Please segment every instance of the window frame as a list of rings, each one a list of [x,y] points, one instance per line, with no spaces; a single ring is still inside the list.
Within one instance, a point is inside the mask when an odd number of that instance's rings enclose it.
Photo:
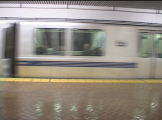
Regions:
[[[66,38],[67,34],[67,29],[69,28],[55,27],[42,27],[38,28],[40,27],[36,28],[33,28],[33,42],[34,46],[33,44],[34,49],[33,54],[36,56],[40,56],[38,57],[44,56],[49,57],[47,56],[51,57],[60,56],[61,57],[62,56],[66,56],[67,55],[66,51],[67,53],[67,44],[66,40],[67,42]],[[64,46],[65,50],[64,48],[64,54],[63,55],[59,54],[37,54],[36,51],[36,45],[35,40],[36,36],[36,32],[34,32],[38,29],[38,30],[40,29],[44,30],[42,29],[50,29],[48,30],[53,29],[63,29],[64,31]]]
[[[151,58],[152,56],[152,33],[149,31],[139,31],[138,36],[138,57],[143,58]],[[146,33],[150,34],[150,41],[149,39],[150,45],[150,49],[149,47],[151,54],[150,52],[149,56],[146,57],[140,56],[141,48],[142,48],[141,45],[141,33]]]
[[[107,36],[107,33],[105,29],[100,29],[86,28],[75,28],[77,27],[73,28],[70,29],[71,33],[71,47],[70,52],[71,50],[70,56],[77,57],[104,57],[106,54],[106,47],[107,39],[106,41]],[[103,48],[102,55],[89,55],[91,56],[87,55],[88,56],[84,55],[74,55],[74,32],[73,31],[75,30],[95,30],[93,31],[97,30],[95,31],[100,31],[104,32],[105,36],[104,37],[104,41],[103,39],[104,43]]]
[[[154,43],[155,55],[156,58],[162,58],[162,57],[159,57],[159,56],[156,49],[157,49],[156,46],[156,44],[155,35],[160,34],[162,35],[162,31],[158,31],[154,33]]]

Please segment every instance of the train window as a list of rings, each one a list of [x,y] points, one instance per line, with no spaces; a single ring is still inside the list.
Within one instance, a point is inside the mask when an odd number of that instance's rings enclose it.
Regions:
[[[147,32],[143,33],[145,32],[141,33],[140,33],[139,48],[139,57],[147,58],[151,56],[151,43],[150,45],[151,39],[151,34],[149,33],[145,33]]]
[[[74,44],[73,55],[76,56],[101,56],[103,55],[103,51],[105,36],[105,31],[101,30],[95,30],[79,29],[73,29],[73,46]]]
[[[13,58],[14,52],[13,47],[14,49],[14,36],[15,38],[14,33],[14,28],[12,27],[8,28],[6,30],[6,37],[5,50],[5,58]]]
[[[156,55],[158,58],[162,58],[162,33],[158,33],[160,34],[155,34],[155,38],[156,50]]]
[[[65,29],[61,29],[45,28],[41,28],[39,29],[35,29],[35,37],[34,39],[36,47],[36,54],[39,55],[64,55],[65,46],[64,45],[64,41]]]

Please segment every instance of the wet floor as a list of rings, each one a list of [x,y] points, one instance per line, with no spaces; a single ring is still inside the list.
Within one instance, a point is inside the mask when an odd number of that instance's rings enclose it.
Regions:
[[[6,82],[1,82],[1,120],[162,120],[162,84],[140,84],[136,83],[132,84],[125,84],[103,83],[44,83]]]

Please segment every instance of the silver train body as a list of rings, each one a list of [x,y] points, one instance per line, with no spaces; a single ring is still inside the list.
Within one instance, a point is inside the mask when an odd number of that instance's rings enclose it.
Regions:
[[[14,50],[12,57],[5,57],[5,50],[8,50],[6,45],[7,41],[6,36],[12,35],[5,29],[13,26],[7,23],[1,22],[0,44],[1,70],[1,76],[5,77],[13,75],[17,77],[55,78],[87,78],[92,79],[96,78],[107,79],[125,79],[148,78],[155,79],[162,78],[162,27],[139,26],[127,25],[103,24],[84,23],[70,22],[29,22],[25,21],[14,24],[15,41]]]

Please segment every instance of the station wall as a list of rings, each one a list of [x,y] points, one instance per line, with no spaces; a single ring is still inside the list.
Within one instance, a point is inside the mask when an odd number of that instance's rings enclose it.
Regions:
[[[120,21],[141,22],[148,23],[155,23],[162,24],[162,10],[139,9],[126,8],[114,7],[101,7],[87,6],[67,5],[55,5],[49,4],[51,5],[45,4],[0,4],[0,18],[46,18],[51,19],[55,18],[72,19],[78,19],[97,20],[101,20]]]

